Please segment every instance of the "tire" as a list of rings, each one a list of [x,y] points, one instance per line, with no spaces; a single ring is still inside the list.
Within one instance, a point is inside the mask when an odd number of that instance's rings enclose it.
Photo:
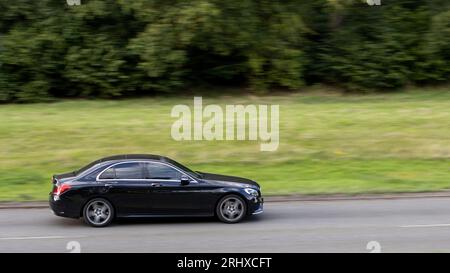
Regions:
[[[237,195],[231,194],[225,196],[221,198],[216,207],[216,214],[220,221],[231,224],[232,223],[237,223],[243,220],[247,213],[247,205],[243,198]]]
[[[105,227],[109,225],[112,221],[114,217],[114,208],[110,202],[105,199],[101,198],[95,198],[86,203],[83,209],[83,217],[85,222],[89,225],[95,227]]]

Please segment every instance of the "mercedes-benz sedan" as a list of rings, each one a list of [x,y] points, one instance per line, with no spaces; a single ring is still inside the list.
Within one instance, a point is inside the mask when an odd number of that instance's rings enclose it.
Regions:
[[[56,215],[65,217],[76,218],[83,217],[86,223],[95,227],[103,227],[109,225],[113,219],[123,217],[153,217],[214,216],[226,223],[237,223],[249,215],[263,213],[263,199],[261,195],[260,187],[256,182],[244,178],[192,171],[188,168],[166,157],[151,155],[119,155],[98,160],[74,172],[53,176],[53,188],[49,200],[51,208]]]

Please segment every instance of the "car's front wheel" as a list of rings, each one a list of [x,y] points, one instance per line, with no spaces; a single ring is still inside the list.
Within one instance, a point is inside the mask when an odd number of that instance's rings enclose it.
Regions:
[[[102,198],[96,198],[89,201],[85,206],[83,212],[83,217],[86,223],[94,227],[104,227],[108,225],[112,222],[114,215],[114,209],[110,202]]]
[[[216,210],[216,214],[219,219],[223,222],[228,223],[237,223],[244,219],[246,215],[247,207],[245,202],[242,198],[237,195],[228,195],[222,198],[218,203]]]

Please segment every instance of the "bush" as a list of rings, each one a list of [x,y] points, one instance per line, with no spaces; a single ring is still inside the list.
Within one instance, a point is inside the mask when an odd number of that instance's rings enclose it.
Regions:
[[[381,6],[370,6],[363,0],[330,1],[326,0],[296,1],[243,0],[239,1],[197,0],[188,1],[138,0],[84,0],[80,6],[67,6],[64,1],[49,0],[33,1],[0,1],[0,101],[38,101],[56,97],[116,97],[139,94],[178,93],[184,88],[200,85],[246,85],[257,91],[269,92],[273,88],[297,89],[305,84],[330,83],[355,91],[395,89],[409,84],[447,82],[449,77],[450,13],[449,3],[444,0],[403,0],[383,2]]]

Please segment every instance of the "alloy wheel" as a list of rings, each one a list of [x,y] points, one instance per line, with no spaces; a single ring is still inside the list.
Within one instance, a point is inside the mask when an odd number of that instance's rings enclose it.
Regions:
[[[85,218],[89,223],[90,224],[94,226],[103,226],[108,224],[112,216],[113,212],[113,210],[111,206],[107,201],[101,200],[94,200],[89,203],[88,204],[85,210]]]
[[[236,222],[240,220],[244,215],[245,211],[245,205],[241,199],[237,197],[233,196],[229,196],[222,200],[220,204],[219,211],[223,219],[227,222]]]

